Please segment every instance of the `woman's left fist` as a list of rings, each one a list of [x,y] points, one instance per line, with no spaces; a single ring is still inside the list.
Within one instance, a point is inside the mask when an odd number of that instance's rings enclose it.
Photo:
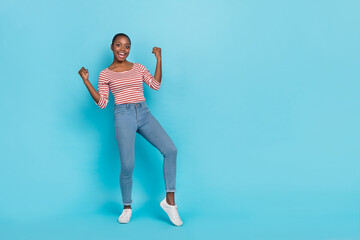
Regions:
[[[157,59],[161,59],[161,48],[157,47],[153,47],[153,49],[152,53],[154,53]]]

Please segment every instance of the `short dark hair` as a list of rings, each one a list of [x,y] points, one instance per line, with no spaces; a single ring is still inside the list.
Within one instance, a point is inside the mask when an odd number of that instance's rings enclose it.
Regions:
[[[129,36],[124,33],[120,33],[116,34],[113,38],[112,43],[113,46],[115,39],[116,41],[116,38],[120,36],[124,36],[127,37],[130,43],[131,46],[131,41],[129,37]]]

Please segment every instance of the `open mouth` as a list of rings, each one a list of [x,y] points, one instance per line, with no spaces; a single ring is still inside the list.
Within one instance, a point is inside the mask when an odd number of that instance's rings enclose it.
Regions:
[[[126,54],[124,53],[117,53],[120,58],[125,58]]]

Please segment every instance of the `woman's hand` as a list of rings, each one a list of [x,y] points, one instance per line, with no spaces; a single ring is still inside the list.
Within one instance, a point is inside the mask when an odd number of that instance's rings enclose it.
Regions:
[[[86,69],[83,67],[78,71],[80,72],[78,72],[81,77],[83,80],[84,81],[88,81],[89,77],[88,69]]]
[[[153,49],[152,53],[154,53],[157,59],[157,60],[161,60],[161,48],[157,47],[153,47]]]
[[[157,61],[154,77],[157,82],[161,83],[162,73],[161,64],[162,66],[161,61],[161,48],[157,47],[153,47],[153,49],[152,53],[154,53],[157,59]]]
[[[100,99],[100,95],[92,85],[90,81],[89,80],[89,76],[88,69],[85,69],[83,66],[78,72],[81,77],[82,78],[84,83],[89,91],[92,97],[97,104],[99,104]],[[105,108],[106,105],[105,103],[105,106],[101,106],[101,108]]]

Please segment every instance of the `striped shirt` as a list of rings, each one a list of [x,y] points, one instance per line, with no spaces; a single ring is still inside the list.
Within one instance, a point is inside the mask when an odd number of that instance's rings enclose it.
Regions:
[[[146,68],[146,67],[139,63],[134,63],[132,69],[126,71],[120,72],[116,72],[112,71],[107,68],[101,71],[99,75],[98,86],[98,91],[100,95],[100,99],[98,103],[94,101],[99,107],[103,109],[107,106],[109,99],[109,88],[113,95],[115,100],[115,104],[134,103],[142,101],[146,101],[143,92],[143,81],[151,88],[155,90],[159,90],[161,85],[150,73]]]

